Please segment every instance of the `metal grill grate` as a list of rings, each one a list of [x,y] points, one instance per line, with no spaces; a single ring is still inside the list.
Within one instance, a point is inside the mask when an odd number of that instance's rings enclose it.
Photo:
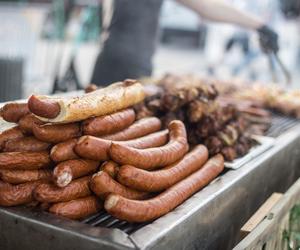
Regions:
[[[110,215],[106,212],[105,211],[101,211],[101,212],[81,221],[83,223],[96,227],[115,228],[119,229],[128,234],[131,234],[135,232],[141,228],[150,223],[131,223],[124,221],[119,220]]]
[[[266,135],[267,136],[275,138],[281,135],[288,130],[297,125],[300,124],[300,120],[295,118],[279,115],[275,113],[275,114],[272,115],[272,122],[271,126],[267,132]]]

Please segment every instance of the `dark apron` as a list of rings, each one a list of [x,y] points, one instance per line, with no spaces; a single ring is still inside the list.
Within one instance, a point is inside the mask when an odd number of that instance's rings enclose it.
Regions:
[[[152,72],[152,57],[154,53],[157,35],[160,10],[161,5],[163,0],[114,0],[112,16],[108,29],[108,38],[104,41],[102,49],[97,59],[94,69],[91,82],[98,85],[105,86],[113,82],[120,81],[129,78],[137,78],[145,76],[150,76]]]

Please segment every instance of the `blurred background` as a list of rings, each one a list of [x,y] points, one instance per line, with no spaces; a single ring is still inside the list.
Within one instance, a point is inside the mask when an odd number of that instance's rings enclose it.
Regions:
[[[38,1],[14,0],[16,1],[0,1],[0,102],[28,97],[31,93],[48,94],[73,90],[83,87],[90,83],[92,71],[101,46],[102,22],[102,1],[89,0],[83,1],[42,0]],[[159,25],[159,39],[156,52],[153,59],[154,67],[153,76],[159,76],[167,72],[176,73],[190,73],[202,75],[212,75],[223,79],[232,77],[267,82],[275,80],[268,59],[259,46],[256,32],[250,31],[231,25],[207,22],[188,9],[171,0],[165,0],[161,9]],[[279,34],[279,41],[280,47],[279,56],[292,74],[292,88],[299,88],[300,68],[300,9],[286,4],[297,1],[275,0],[226,0],[239,8],[260,16]],[[282,74],[275,67],[276,81],[280,83],[284,81]],[[242,42],[231,45],[231,41],[236,38]]]

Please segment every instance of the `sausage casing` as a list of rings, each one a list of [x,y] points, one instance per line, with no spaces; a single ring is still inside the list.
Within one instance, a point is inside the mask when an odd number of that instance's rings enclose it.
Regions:
[[[139,169],[129,165],[125,165],[121,167],[118,173],[118,181],[123,184],[131,188],[138,190],[149,192],[156,192],[164,190],[170,187],[179,181],[185,178],[203,166],[203,164],[207,161],[208,157],[208,151],[206,147],[202,145],[197,145],[192,151],[185,155],[182,159],[175,163],[169,166],[164,169],[150,172],[150,171]]]
[[[135,113],[133,109],[126,109],[112,114],[103,116],[90,118],[84,121],[82,125],[83,134],[97,136],[101,136],[118,132],[130,126],[135,120]]]
[[[189,148],[187,140],[186,130],[184,125],[181,121],[177,120],[173,120],[168,126],[170,135],[170,141],[166,145],[159,147],[143,149],[138,149],[131,147],[125,146],[118,143],[112,143],[111,147],[109,152],[112,159],[113,160],[122,165],[132,165],[138,168],[147,169],[153,169],[168,165],[173,163],[183,157]]]
[[[62,162],[55,167],[53,171],[53,178],[56,185],[60,187],[64,187],[66,186],[74,179],[94,173],[98,170],[99,162],[90,160],[80,159],[76,159],[74,160],[69,160]]]
[[[22,132],[18,126],[14,126],[16,127],[13,127],[1,132],[0,135],[0,151],[3,150],[5,143],[10,140],[24,137],[23,133]]]
[[[50,154],[46,151],[42,151],[40,152],[10,152],[0,153],[0,169],[7,169],[26,170],[30,170],[43,168],[47,167],[52,164],[49,155]]]
[[[78,139],[74,138],[57,144],[53,147],[52,148],[50,154],[51,159],[56,162],[62,162],[68,160],[76,159],[80,157],[75,153],[74,148],[77,143]]]
[[[119,165],[116,163],[112,161],[107,161],[105,162],[101,165],[100,170],[101,170],[107,173],[114,179],[116,179],[119,169]]]
[[[174,185],[154,198],[142,201],[131,200],[116,194],[111,194],[106,198],[104,206],[107,211],[115,217],[119,219],[131,222],[140,222],[151,221],[159,217],[168,213],[198,191],[208,184],[224,170],[224,158],[219,154],[208,160],[204,166],[188,177]]]
[[[56,203],[49,208],[49,212],[53,213],[57,215],[76,220],[85,218],[98,212],[103,208],[103,203],[97,197],[93,196],[86,196],[88,197],[80,198],[78,199],[65,202]]]
[[[39,125],[35,125],[33,128],[33,133],[35,137],[42,141],[53,143],[57,143],[69,140],[70,139],[80,136],[81,133],[79,124],[77,123],[71,123],[67,124],[63,124]]]
[[[38,185],[42,183],[42,181],[35,181],[33,182],[27,182],[22,184],[16,185],[7,185],[3,187],[0,188],[0,205],[3,206],[14,206],[26,204],[30,203],[30,202],[34,201],[33,195],[33,191]]]
[[[92,136],[82,136],[78,141],[76,147],[75,145],[75,150],[77,154],[84,158],[101,161],[104,160],[109,160],[109,149],[113,141],[108,140],[99,138]],[[156,132],[139,138],[125,141],[118,141],[119,144],[127,146],[136,148],[140,148],[157,147],[163,145],[167,142],[168,138],[168,133],[167,129],[162,131]]]
[[[34,137],[25,137],[21,138],[18,138],[7,141],[4,146],[3,152],[37,152],[46,150],[50,147],[50,143],[44,142],[39,140]]]
[[[34,192],[35,199],[41,202],[54,203],[73,200],[76,199],[88,196],[91,194],[89,187],[90,176],[86,176],[88,177],[83,177],[75,180],[73,181],[67,186],[63,188],[58,187],[52,183],[40,184],[42,185],[37,186],[37,187]]]
[[[113,134],[102,136],[101,138],[109,140],[120,141],[130,140],[133,139],[138,138],[157,131],[160,130],[161,126],[161,122],[158,118],[154,117],[149,117],[138,120],[127,128],[123,130]]]
[[[91,180],[90,185],[91,190],[99,197],[103,199],[104,199],[111,193],[119,194],[129,199],[144,199],[148,197],[149,197],[149,193],[137,191],[124,186],[116,181],[107,173],[103,171],[100,171],[96,174],[94,174]]]
[[[48,169],[40,169],[36,170],[1,170],[0,173],[1,179],[8,183],[15,184],[20,184],[22,183],[40,180],[46,179],[45,180],[50,179],[52,175],[52,171]]]
[[[29,113],[29,109],[28,108],[27,103],[8,103],[1,108],[0,113],[2,117],[5,121],[10,122],[16,123],[24,116]]]
[[[20,128],[23,133],[28,134],[33,134],[33,128],[35,124],[40,125],[45,124],[41,121],[31,113],[30,113],[21,118],[18,123]]]

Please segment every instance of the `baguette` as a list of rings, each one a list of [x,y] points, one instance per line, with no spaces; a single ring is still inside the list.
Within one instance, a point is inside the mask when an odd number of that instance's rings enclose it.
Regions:
[[[143,86],[135,80],[126,80],[123,82],[117,82],[105,88],[94,91],[83,95],[84,96],[69,98],[56,98],[45,96],[38,96],[32,95],[28,101],[29,110],[36,115],[42,121],[54,123],[67,123],[84,120],[90,117],[110,114],[120,110],[124,109],[142,101],[145,96]]]

